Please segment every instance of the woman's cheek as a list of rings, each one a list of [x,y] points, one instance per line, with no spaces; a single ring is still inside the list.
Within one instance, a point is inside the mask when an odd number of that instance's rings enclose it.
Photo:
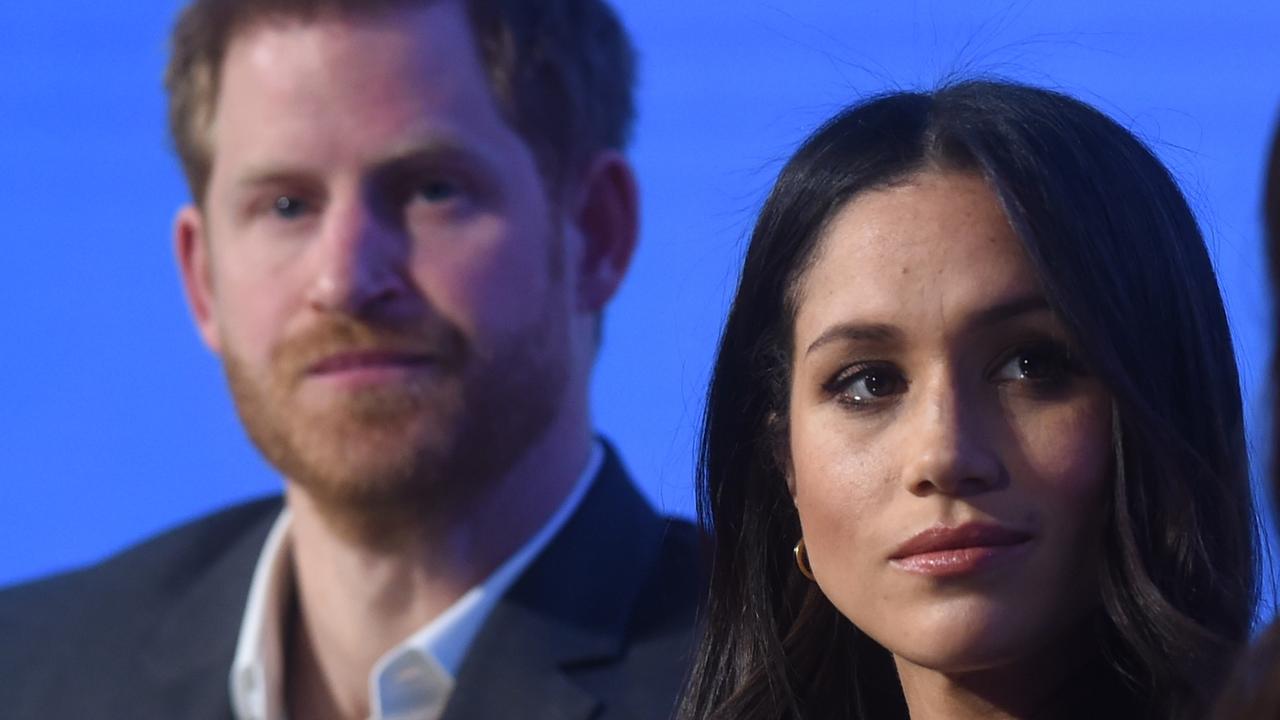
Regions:
[[[861,576],[872,570],[874,557],[884,541],[879,539],[886,516],[890,483],[884,480],[884,463],[872,453],[854,452],[846,441],[824,438],[822,442],[794,444],[792,450],[809,450],[793,460],[796,502],[810,563],[825,590],[838,592],[847,585],[863,585]]]
[[[1110,405],[1106,398],[1091,393],[1070,404],[1048,408],[1037,421],[1021,425],[1020,444],[1028,466],[1014,474],[1036,479],[1047,491],[1062,495],[1062,499],[1085,503],[1101,496],[1106,485],[1111,463],[1111,428]]]

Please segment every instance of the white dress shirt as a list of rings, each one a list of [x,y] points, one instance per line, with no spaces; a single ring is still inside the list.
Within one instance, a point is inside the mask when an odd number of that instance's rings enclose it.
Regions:
[[[540,530],[479,585],[473,587],[444,612],[382,656],[372,669],[369,678],[370,720],[437,720],[453,690],[454,678],[471,643],[499,599],[571,516],[591,485],[603,461],[603,449],[597,440],[593,445],[585,469],[567,498]],[[284,701],[284,627],[288,599],[292,591],[290,514],[287,508],[281,512],[270,531],[254,571],[230,677],[232,708],[238,720],[286,720]]]

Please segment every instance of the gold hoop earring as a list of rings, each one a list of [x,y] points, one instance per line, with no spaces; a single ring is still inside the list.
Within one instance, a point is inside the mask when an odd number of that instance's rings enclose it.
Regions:
[[[793,551],[796,563],[802,575],[811,581],[816,581],[809,562],[805,542],[802,537],[796,544]]]

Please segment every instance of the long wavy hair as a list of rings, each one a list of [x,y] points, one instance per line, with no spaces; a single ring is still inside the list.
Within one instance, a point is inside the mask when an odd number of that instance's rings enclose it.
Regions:
[[[758,218],[718,351],[707,400],[697,478],[700,519],[712,537],[714,557],[701,643],[680,713],[690,720],[906,718],[906,707],[889,653],[848,622],[798,570],[791,554],[801,528],[784,477],[796,288],[827,222],[850,198],[928,168],[973,172],[984,178],[999,198],[1054,311],[1076,339],[1084,360],[1114,398],[1113,466],[1097,586],[1100,590],[1091,628],[1098,642],[1074,696],[1095,699],[1111,716],[1196,719],[1207,710],[1232,657],[1247,640],[1257,599],[1258,532],[1248,474],[1237,366],[1219,287],[1198,224],[1171,174],[1142,142],[1103,113],[1065,94],[1003,81],[968,81],[927,93],[893,93],[851,106],[817,129],[786,164]]]

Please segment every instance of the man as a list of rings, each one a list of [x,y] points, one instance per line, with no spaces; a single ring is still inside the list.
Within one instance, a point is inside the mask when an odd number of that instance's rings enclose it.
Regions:
[[[171,126],[195,202],[178,213],[174,235],[183,283],[200,335],[221,360],[249,437],[286,478],[284,498],[237,507],[161,536],[92,568],[8,591],[0,599],[0,714],[7,718],[643,718],[668,716],[682,678],[698,584],[693,529],[658,517],[637,494],[612,452],[592,436],[587,394],[602,310],[622,280],[635,244],[637,215],[633,174],[623,154],[632,112],[630,48],[613,14],[596,0],[195,0],[178,23],[168,77]]]

